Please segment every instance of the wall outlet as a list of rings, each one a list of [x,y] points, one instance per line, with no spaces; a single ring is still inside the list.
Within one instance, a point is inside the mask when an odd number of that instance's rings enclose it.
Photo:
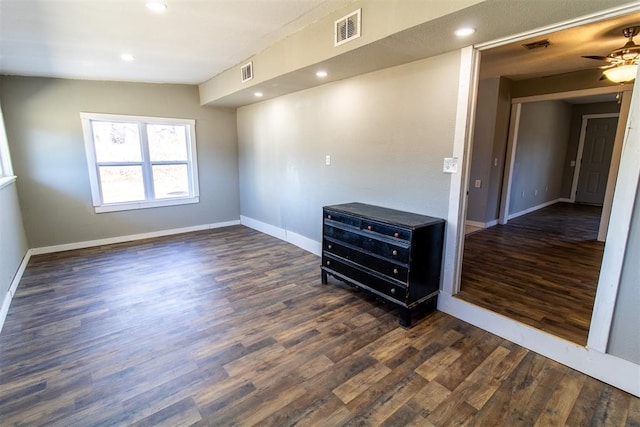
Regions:
[[[495,158],[494,161],[494,166],[498,166],[498,158]]]
[[[325,165],[329,166],[330,164],[331,166],[331,157],[330,155],[326,155],[325,158]]]
[[[482,181],[478,179],[476,180],[475,181],[475,188],[481,188]]]
[[[521,198],[524,198],[525,197],[525,193],[524,190],[521,194]]]
[[[572,167],[575,167],[576,163],[575,159],[574,161],[573,159],[570,163],[571,168]]]
[[[536,188],[534,191],[534,196],[537,196],[538,195],[538,191]]]

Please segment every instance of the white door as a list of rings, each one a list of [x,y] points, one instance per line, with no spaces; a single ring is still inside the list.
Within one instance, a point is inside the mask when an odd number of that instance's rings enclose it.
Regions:
[[[608,118],[592,118],[588,120],[585,136],[581,162],[575,198],[575,203],[581,203],[597,205],[603,205],[605,194],[609,170],[616,133],[618,117],[610,117]]]

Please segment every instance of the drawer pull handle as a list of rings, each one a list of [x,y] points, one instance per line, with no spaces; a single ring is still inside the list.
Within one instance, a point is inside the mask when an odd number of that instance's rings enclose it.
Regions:
[[[398,269],[394,269],[393,272],[394,274],[398,274]]]
[[[330,265],[331,263],[328,259],[326,262],[326,265]]]
[[[392,253],[392,255],[396,256],[397,254],[398,256],[398,251],[397,250],[393,250]]]
[[[390,294],[395,294],[396,293],[396,289],[395,288],[391,288],[390,292],[392,293]]]
[[[328,220],[329,219],[332,219],[332,216],[331,215],[327,215]]]
[[[368,227],[367,225],[367,230],[371,231],[372,230],[372,226],[370,224]]]
[[[394,233],[394,237],[397,238],[399,237],[399,233],[395,232],[397,233]]]
[[[332,245],[328,245],[328,249],[332,249]]]

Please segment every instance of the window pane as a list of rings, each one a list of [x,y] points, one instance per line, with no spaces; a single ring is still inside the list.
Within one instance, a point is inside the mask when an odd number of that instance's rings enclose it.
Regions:
[[[105,166],[99,168],[102,191],[103,203],[114,203],[145,200],[144,186],[141,166]]]
[[[176,160],[187,160],[187,153],[186,126],[180,125],[148,124],[147,129],[150,155],[151,161]]]
[[[189,189],[188,170],[186,165],[157,165],[152,167],[153,173],[155,197],[157,199],[180,197],[189,197]]]
[[[95,144],[96,156],[98,162],[107,162],[130,161],[136,162],[141,160],[141,156],[140,141],[138,125],[134,123],[102,122],[92,122],[92,126]]]

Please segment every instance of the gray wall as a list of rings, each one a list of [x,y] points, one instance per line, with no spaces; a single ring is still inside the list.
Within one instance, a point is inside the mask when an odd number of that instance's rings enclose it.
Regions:
[[[241,209],[243,215],[304,236],[317,241],[321,240],[321,209],[323,205],[354,201],[369,203],[446,218],[448,207],[450,176],[442,173],[443,158],[452,156],[457,96],[460,52],[452,52],[441,56],[348,79],[238,109],[238,127]],[[331,155],[331,166],[325,166],[325,155]]]
[[[640,185],[635,199],[635,205],[630,228],[626,251],[613,319],[608,348],[607,352],[640,365],[640,265],[638,258],[640,251]]]
[[[511,188],[509,214],[519,213],[527,209],[561,197],[563,171],[569,136],[572,109],[570,104],[562,101],[547,101],[523,104],[522,107]]]
[[[573,105],[569,140],[565,160],[561,192],[561,197],[566,198],[570,198],[574,172],[575,172],[575,166],[571,166],[571,162],[576,160],[582,123],[582,115],[612,113],[619,113],[621,105],[616,102],[599,102],[601,103],[581,104]]]
[[[0,296],[0,307],[2,305],[20,264],[28,249],[26,235],[23,227],[22,218],[15,183],[13,183],[0,189]]]
[[[239,203],[237,175],[236,115],[234,111],[200,107],[197,86],[86,81],[24,77],[1,77],[0,92],[15,173],[18,177],[18,192],[29,244],[33,248],[235,220],[239,219]],[[195,119],[200,187],[200,203],[187,205],[96,214],[92,206],[89,181],[79,112],[95,112]]]
[[[3,306],[12,282],[21,263],[28,250],[26,235],[23,225],[21,212],[18,200],[15,181],[0,189],[0,307]],[[4,143],[6,136],[2,110],[0,107],[0,142]]]
[[[510,88],[511,82],[504,78],[489,78],[479,82],[474,133],[472,159],[470,177],[467,219],[478,222],[487,223],[497,219],[499,214],[500,199],[508,135],[508,129],[511,107]],[[475,180],[481,180],[481,188],[475,187]]]

